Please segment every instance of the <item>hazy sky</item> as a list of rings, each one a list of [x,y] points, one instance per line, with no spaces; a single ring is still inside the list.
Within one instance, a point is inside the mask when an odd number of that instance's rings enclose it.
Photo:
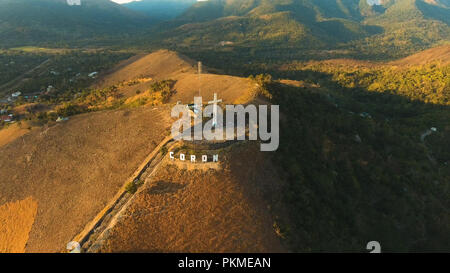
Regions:
[[[117,3],[122,3],[120,4],[125,3],[131,2],[134,0],[111,0]]]
[[[367,0],[367,3],[372,6],[373,5],[381,5],[381,0]]]
[[[136,0],[111,0],[114,2],[122,4],[122,3],[126,3],[134,1],[136,1]],[[207,0],[196,0],[200,2],[203,1],[209,1]],[[138,0],[137,1],[141,1],[142,0]]]

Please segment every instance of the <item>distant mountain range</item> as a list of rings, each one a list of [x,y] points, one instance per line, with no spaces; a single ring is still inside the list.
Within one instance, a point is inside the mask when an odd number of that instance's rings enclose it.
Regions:
[[[380,5],[369,5],[366,0],[213,0],[198,2],[194,0],[146,0],[119,5],[108,0],[82,0],[82,6],[68,6],[65,0],[0,0],[0,47],[16,45],[67,42],[78,40],[95,41],[108,37],[113,38],[124,34],[129,42],[135,40],[145,44],[152,43],[162,47],[211,49],[219,45],[226,47],[231,45],[235,48],[265,48],[270,51],[285,48],[300,50],[335,50],[355,52],[362,56],[378,58],[400,57],[450,41],[450,0],[379,0]]]
[[[0,0],[0,46],[11,46],[28,44],[49,43],[71,41],[82,39],[96,39],[108,35],[124,34],[133,31],[142,29],[151,24],[151,19],[144,15],[130,10],[120,5],[108,0],[81,0],[81,5],[68,5],[66,0]]]
[[[404,52],[405,55],[450,40],[450,9],[449,0],[388,0],[379,1],[381,5],[369,5],[367,0],[323,0],[319,1],[303,0],[212,0],[205,2],[198,2],[176,19],[172,29],[168,31],[165,38],[168,43],[186,46],[213,46],[224,40],[231,41],[236,45],[249,46],[277,46],[313,49],[350,49],[375,52],[379,55],[389,55],[395,50]]]

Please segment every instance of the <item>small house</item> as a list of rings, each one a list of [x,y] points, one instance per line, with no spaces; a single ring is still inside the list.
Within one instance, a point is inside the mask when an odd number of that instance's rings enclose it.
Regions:
[[[89,76],[87,77],[94,78],[98,75],[98,72],[93,72],[87,75]]]
[[[230,46],[234,44],[233,42],[229,41],[222,41],[218,44],[223,47],[226,46]]]
[[[49,93],[50,93],[56,89],[51,85],[50,84],[47,88],[46,92]]]
[[[371,120],[372,117],[369,113],[365,112],[364,112],[360,114],[361,117],[366,118],[370,118]]]
[[[7,122],[11,122],[13,119],[12,115],[3,115],[1,116],[0,117],[0,121]]]
[[[61,122],[69,120],[69,118],[67,117],[58,117],[56,121],[57,122]]]

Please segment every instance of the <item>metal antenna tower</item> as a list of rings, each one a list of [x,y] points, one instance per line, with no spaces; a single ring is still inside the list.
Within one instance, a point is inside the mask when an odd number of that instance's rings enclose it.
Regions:
[[[201,82],[200,78],[201,80],[202,68],[202,62],[200,61],[198,61],[198,77],[199,87],[199,91],[198,95],[201,96]]]

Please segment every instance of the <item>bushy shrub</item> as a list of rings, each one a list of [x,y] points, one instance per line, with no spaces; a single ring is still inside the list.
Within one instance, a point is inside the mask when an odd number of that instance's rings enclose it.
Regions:
[[[59,116],[65,117],[72,116],[78,114],[80,114],[88,111],[87,107],[75,104],[69,103],[67,103],[61,108],[57,110],[58,117]]]

